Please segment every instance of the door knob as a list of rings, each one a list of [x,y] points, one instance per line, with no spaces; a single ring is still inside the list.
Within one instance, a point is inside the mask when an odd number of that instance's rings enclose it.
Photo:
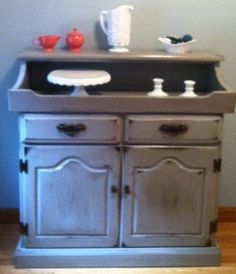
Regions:
[[[117,193],[118,191],[118,187],[116,185],[112,185],[111,188],[111,192],[113,193]]]
[[[130,186],[129,185],[125,185],[124,187],[124,191],[126,194],[130,194],[131,193]]]

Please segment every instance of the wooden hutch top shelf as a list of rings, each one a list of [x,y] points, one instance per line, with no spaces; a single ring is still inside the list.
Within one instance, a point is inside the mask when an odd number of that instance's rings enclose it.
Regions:
[[[177,54],[170,54],[163,51],[132,50],[126,53],[113,53],[103,50],[96,50],[82,49],[80,53],[72,53],[67,50],[59,49],[49,54],[48,53],[44,53],[40,50],[32,49],[26,49],[19,54],[19,58],[26,61],[37,61],[70,62],[84,62],[88,61],[99,62],[103,61],[110,62],[118,61],[133,62],[162,62],[186,62],[209,63],[217,63],[223,61],[223,56],[216,54],[207,52],[199,51],[176,55]]]
[[[203,52],[191,52],[181,55],[168,54],[162,51],[150,51],[134,50],[127,53],[111,53],[100,50],[83,50],[79,53],[72,53],[66,50],[56,50],[48,55],[37,49],[27,49],[18,54],[21,61],[20,72],[16,83],[9,93],[9,107],[11,111],[22,112],[34,112],[95,113],[189,113],[209,114],[233,112],[236,98],[236,92],[230,92],[219,76],[219,64],[224,59],[221,55]],[[111,75],[111,81],[103,85],[85,88],[90,96],[80,96],[76,97],[70,96],[73,87],[59,86],[47,82],[47,75],[52,71],[57,69],[96,70],[105,70]],[[146,96],[148,92],[153,90],[153,78],[164,78],[163,88],[170,96],[163,98]],[[195,98],[187,98],[178,96],[184,92],[184,80],[192,80],[196,82],[195,91],[199,96]]]

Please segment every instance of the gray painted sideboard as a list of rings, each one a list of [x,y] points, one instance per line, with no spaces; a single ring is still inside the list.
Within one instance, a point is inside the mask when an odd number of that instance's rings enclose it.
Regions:
[[[85,50],[79,54],[75,54],[60,50],[50,54],[28,49],[20,54],[21,64],[19,76],[14,86],[9,92],[9,109],[19,113],[20,145],[20,205],[21,234],[14,258],[16,267],[120,267],[169,266],[200,266],[220,264],[220,251],[215,242],[215,235],[217,223],[217,204],[219,177],[221,162],[221,149],[223,114],[233,112],[236,97],[236,93],[229,91],[219,78],[219,65],[223,58],[213,53],[196,52],[180,55],[172,55],[161,52],[132,51],[124,54],[114,54],[103,51]],[[49,84],[46,79],[48,73],[55,69],[103,69],[111,74],[112,81],[105,85],[87,88],[88,96],[70,96],[71,88]],[[165,79],[164,88],[170,96],[166,98],[148,97],[147,92],[153,89],[152,78],[161,77]],[[198,97],[191,98],[179,97],[184,88],[182,82],[187,79],[195,80]]]

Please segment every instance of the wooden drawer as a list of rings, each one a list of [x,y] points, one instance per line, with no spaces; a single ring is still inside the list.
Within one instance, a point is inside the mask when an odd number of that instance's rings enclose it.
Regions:
[[[110,115],[51,115],[26,114],[21,116],[20,121],[20,136],[21,142],[28,143],[68,143],[105,144],[115,144],[120,142],[122,129],[121,124],[121,120],[119,117]]]
[[[129,144],[179,144],[188,143],[192,144],[197,143],[207,144],[220,142],[221,138],[222,119],[218,116],[186,116],[182,115],[174,116],[169,116],[139,115],[134,116],[128,116],[125,122],[125,142]]]

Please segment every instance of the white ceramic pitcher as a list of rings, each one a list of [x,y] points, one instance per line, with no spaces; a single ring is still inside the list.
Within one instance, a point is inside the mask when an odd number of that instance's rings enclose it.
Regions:
[[[103,10],[100,14],[100,24],[105,34],[107,35],[108,43],[111,47],[108,51],[117,52],[126,52],[128,51],[127,46],[129,45],[130,39],[131,16],[131,11],[134,9],[133,6],[127,5],[123,5],[111,10]]]

